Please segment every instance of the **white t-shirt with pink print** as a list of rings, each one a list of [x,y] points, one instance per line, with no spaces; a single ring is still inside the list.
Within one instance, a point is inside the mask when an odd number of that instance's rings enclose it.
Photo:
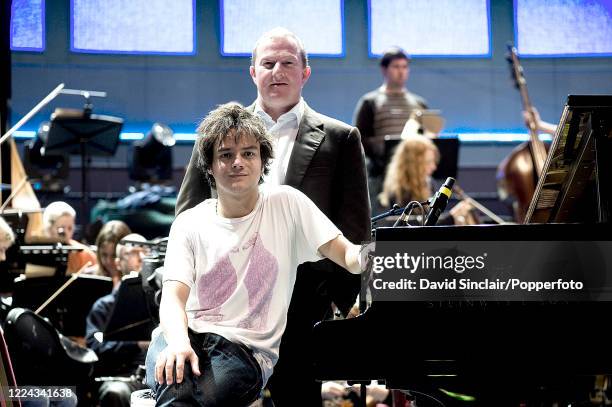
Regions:
[[[277,360],[281,337],[286,325],[286,317],[296,277],[297,266],[302,263],[322,259],[317,249],[342,233],[303,193],[289,186],[261,186],[257,203],[253,211],[244,217],[231,219],[221,217],[216,212],[216,199],[209,199],[179,215],[172,225],[166,254],[163,280],[181,281],[191,288],[186,305],[189,327],[197,333],[211,332],[222,336],[231,341],[241,343],[251,348],[262,369],[265,385]]]

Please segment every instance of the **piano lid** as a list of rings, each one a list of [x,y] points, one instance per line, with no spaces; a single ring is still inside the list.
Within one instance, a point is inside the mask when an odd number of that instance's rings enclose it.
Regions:
[[[610,221],[612,208],[612,95],[569,95],[541,176],[526,216],[525,223],[558,223],[581,222],[590,223]]]

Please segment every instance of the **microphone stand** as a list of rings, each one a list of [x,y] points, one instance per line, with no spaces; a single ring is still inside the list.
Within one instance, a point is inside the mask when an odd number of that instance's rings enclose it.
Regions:
[[[390,216],[394,216],[398,215],[402,216],[405,215],[412,209],[419,204],[424,206],[429,205],[429,201],[422,202],[412,201],[405,207],[401,207],[396,204],[389,210],[371,218],[371,223],[373,224],[380,220]],[[399,224],[396,222],[393,226],[394,228]]]
[[[0,137],[0,145],[24,124],[29,120],[43,108],[60,94],[81,95],[85,97],[87,101],[87,105],[89,105],[89,97],[106,97],[106,92],[89,91],[70,89],[65,89],[65,83],[61,83],[55,88],[33,108],[25,115],[10,129]]]
[[[41,110],[45,106],[61,93],[64,88],[64,83],[61,83],[43,99],[30,111],[24,116],[10,129],[0,138],[0,145],[7,139],[33,116]]]
[[[409,202],[404,208],[401,214],[395,222],[392,227],[394,228],[398,226],[399,226],[400,223],[404,223],[405,222],[407,213],[412,209],[414,205],[413,202]]]
[[[383,219],[389,216],[393,216],[401,214],[404,209],[405,208],[403,208],[396,204],[394,204],[392,208],[389,210],[373,217],[371,219],[371,224],[375,223],[379,220]]]

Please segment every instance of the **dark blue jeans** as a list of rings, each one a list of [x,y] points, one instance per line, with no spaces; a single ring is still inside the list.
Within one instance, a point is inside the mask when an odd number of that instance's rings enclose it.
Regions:
[[[150,344],[146,359],[146,383],[154,392],[156,396],[156,406],[196,406],[211,407],[215,406],[232,407],[240,407],[247,406],[259,398],[263,383],[260,366],[247,347],[234,343],[218,335],[210,333],[199,334],[189,330],[189,336],[191,344],[199,359],[199,365],[201,376],[194,376],[190,363],[185,363],[184,378],[180,385],[175,382],[169,386],[165,383],[161,384],[155,383],[155,363],[157,356],[167,345],[162,333],[156,336]]]

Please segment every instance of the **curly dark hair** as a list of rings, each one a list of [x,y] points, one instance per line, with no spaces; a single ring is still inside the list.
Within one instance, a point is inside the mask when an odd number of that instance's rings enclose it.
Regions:
[[[211,187],[216,189],[216,184],[214,178],[210,172],[212,166],[215,149],[226,136],[233,135],[237,144],[242,136],[248,135],[254,137],[259,144],[263,170],[259,183],[263,183],[263,175],[268,175],[270,163],[273,158],[273,151],[272,142],[261,118],[245,109],[241,104],[231,102],[219,106],[205,117],[197,128],[198,138],[196,142],[196,146],[199,156],[197,165],[205,175]]]

